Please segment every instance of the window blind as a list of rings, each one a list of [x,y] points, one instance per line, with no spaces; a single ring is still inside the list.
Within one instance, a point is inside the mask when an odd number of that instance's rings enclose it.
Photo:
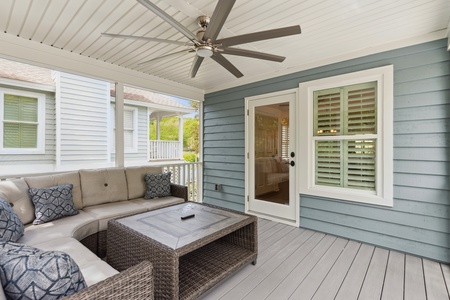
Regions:
[[[34,98],[8,94],[4,94],[3,138],[3,148],[37,148],[38,128],[38,99]]]

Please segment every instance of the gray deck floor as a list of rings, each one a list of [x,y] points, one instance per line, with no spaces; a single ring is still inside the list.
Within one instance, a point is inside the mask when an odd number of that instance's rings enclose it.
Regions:
[[[231,276],[202,296],[201,300],[212,299],[248,300],[271,299],[313,299],[317,300],[336,299],[350,300],[355,299],[380,299],[385,300],[408,299],[449,299],[450,277],[450,266],[433,261],[394,251],[387,250],[362,243],[317,232],[289,226],[266,220],[260,219],[258,224],[259,244],[258,260],[256,266],[248,265]]]

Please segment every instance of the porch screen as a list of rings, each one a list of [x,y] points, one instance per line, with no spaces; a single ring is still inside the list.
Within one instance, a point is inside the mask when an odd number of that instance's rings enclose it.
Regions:
[[[313,135],[315,155],[315,184],[319,185],[348,188],[371,190],[376,190],[376,153],[377,131],[377,82],[360,84],[323,90],[314,92],[314,130]]]
[[[4,94],[4,105],[3,128],[3,148],[37,148],[38,126],[38,99],[36,98],[20,96],[8,94]]]

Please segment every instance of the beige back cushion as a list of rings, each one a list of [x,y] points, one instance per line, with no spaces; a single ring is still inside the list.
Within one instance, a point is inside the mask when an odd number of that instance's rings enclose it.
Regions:
[[[144,178],[145,174],[158,174],[162,173],[162,168],[153,166],[141,166],[139,167],[129,167],[125,169],[126,173],[128,188],[128,199],[142,198],[144,196],[146,188]]]
[[[128,191],[124,168],[108,168],[106,169],[93,169],[81,170],[79,171],[81,183],[81,187],[83,202],[83,206],[86,207],[106,203],[127,200]]]
[[[67,173],[57,174],[24,178],[30,188],[45,188],[67,184],[73,184],[72,194],[75,207],[78,209],[82,209],[83,207],[81,192],[80,177],[78,172],[69,172]]]
[[[27,224],[31,222],[35,219],[34,210],[34,206],[28,193],[28,186],[24,179],[18,179],[14,180],[0,181],[0,197],[3,198],[13,204],[13,209],[21,220],[23,224]]]

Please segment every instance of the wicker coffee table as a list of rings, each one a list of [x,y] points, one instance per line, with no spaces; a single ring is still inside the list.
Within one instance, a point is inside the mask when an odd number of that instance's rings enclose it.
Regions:
[[[144,260],[149,260],[153,264],[155,280],[155,299],[195,299],[229,275],[244,265],[250,263],[256,264],[257,254],[257,222],[256,217],[207,205],[195,203],[184,203],[173,206],[114,220],[109,221],[107,236],[107,253],[108,263],[120,271],[124,270]],[[182,220],[181,217],[192,214],[196,216]]]

